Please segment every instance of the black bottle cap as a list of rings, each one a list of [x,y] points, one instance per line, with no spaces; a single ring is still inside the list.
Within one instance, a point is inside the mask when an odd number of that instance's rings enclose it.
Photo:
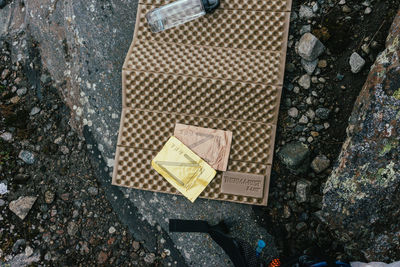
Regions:
[[[202,3],[206,13],[212,13],[216,9],[218,8],[220,4],[220,0],[202,0]]]

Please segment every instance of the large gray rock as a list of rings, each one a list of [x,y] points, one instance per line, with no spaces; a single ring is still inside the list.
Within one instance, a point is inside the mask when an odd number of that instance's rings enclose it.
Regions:
[[[356,102],[350,118],[347,130],[347,137],[334,170],[328,179],[324,188],[323,207],[323,215],[328,224],[335,232],[339,240],[343,242],[346,252],[356,259],[364,257],[370,261],[391,261],[400,259],[400,113],[400,11],[399,11],[390,31],[386,44],[386,49],[379,55],[371,69],[367,80]]]
[[[294,173],[298,174],[299,173],[303,173],[307,171],[309,164],[310,151],[307,145],[300,142],[294,142],[287,144],[279,151],[278,156],[280,159],[286,166],[289,169]]]
[[[300,39],[297,49],[299,55],[305,60],[309,61],[313,61],[318,58],[318,56],[322,54],[325,50],[325,46],[319,41],[317,37],[310,33],[305,33]]]

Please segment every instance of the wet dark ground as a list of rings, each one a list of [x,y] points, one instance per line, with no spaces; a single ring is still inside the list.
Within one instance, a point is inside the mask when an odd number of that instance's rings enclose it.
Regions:
[[[370,1],[370,6],[373,11],[371,15],[364,15],[364,8],[347,13],[343,12],[338,0],[334,7],[327,8],[315,19],[316,23],[311,28],[311,32],[320,39],[329,50],[330,54],[325,53],[319,59],[327,59],[328,67],[322,69],[318,77],[323,77],[327,80],[323,88],[324,106],[329,108],[332,112],[328,120],[330,127],[309,145],[312,154],[311,159],[320,154],[326,155],[334,165],[346,136],[347,120],[353,108],[354,103],[367,77],[370,67],[379,53],[384,50],[387,34],[394,17],[399,7],[399,1]],[[345,255],[341,245],[335,239],[329,229],[314,213],[320,209],[320,205],[312,201],[302,204],[294,203],[291,195],[295,195],[295,187],[296,181],[303,178],[312,181],[311,195],[319,200],[322,196],[324,184],[330,173],[332,167],[321,174],[317,175],[310,171],[303,175],[293,175],[275,158],[273,166],[273,172],[271,179],[269,206],[265,208],[255,207],[253,209],[262,223],[275,238],[275,242],[284,256],[302,255],[304,251],[315,251],[320,255],[324,255],[334,258],[352,259]],[[295,53],[295,49],[288,49],[286,64],[291,61],[296,67],[295,72],[285,72],[285,84],[281,103],[276,146],[276,150],[280,148],[282,141],[288,142],[297,138],[299,134],[287,127],[288,121],[285,98],[298,99],[303,103],[306,96],[298,95],[287,89],[296,77],[304,73],[300,64],[300,57]],[[351,73],[349,62],[350,55],[354,52],[359,53],[367,62],[360,73],[355,74]],[[290,33],[300,39],[299,30],[304,23],[291,23]],[[295,228],[298,222],[304,222],[308,225],[306,229],[299,231]],[[283,216],[285,206],[289,206],[292,213],[288,219]],[[362,44],[368,44],[371,50],[368,54],[361,49]],[[362,2],[357,1],[345,1],[349,7]],[[293,6],[292,10],[299,10],[300,2],[297,6]]]

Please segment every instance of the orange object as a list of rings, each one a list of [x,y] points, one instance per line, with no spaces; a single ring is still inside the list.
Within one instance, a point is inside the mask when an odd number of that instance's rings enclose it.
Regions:
[[[275,258],[277,259],[273,259],[269,264],[268,267],[276,267],[281,266],[281,263],[279,258]]]

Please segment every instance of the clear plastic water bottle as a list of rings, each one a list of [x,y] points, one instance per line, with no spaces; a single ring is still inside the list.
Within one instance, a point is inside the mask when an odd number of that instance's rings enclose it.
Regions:
[[[219,5],[219,0],[178,0],[169,4],[162,6],[151,11],[146,14],[146,18],[152,32],[159,32],[179,25],[195,19],[204,15],[207,13],[212,13]]]

